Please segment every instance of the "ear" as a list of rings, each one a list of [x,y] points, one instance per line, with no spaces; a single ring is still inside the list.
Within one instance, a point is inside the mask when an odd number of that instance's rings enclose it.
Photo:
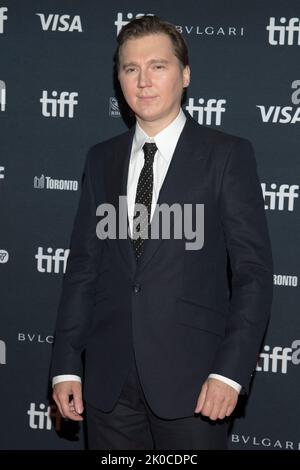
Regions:
[[[187,66],[183,69],[183,88],[187,88],[189,86],[190,82],[190,68],[191,67]]]

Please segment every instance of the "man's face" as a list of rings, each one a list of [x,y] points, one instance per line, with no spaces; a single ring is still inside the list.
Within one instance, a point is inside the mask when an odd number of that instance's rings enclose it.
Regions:
[[[119,53],[119,72],[118,76],[124,96],[128,104],[135,114],[139,123],[145,130],[150,128],[154,129],[158,132],[168,125],[178,114],[180,107],[183,88],[188,86],[190,75],[189,67],[182,68],[179,61],[175,55],[171,40],[167,34],[152,34],[140,38],[128,39],[121,47]]]

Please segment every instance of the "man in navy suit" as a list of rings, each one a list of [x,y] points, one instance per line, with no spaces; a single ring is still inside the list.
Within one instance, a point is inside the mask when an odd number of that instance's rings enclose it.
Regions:
[[[190,80],[187,45],[174,26],[153,16],[144,16],[127,24],[118,36],[117,63],[118,78],[126,101],[136,117],[136,125],[126,133],[94,146],[87,155],[82,191],[71,239],[71,246],[59,309],[52,365],[53,396],[63,416],[76,421],[82,421],[83,404],[81,383],[82,371],[81,355],[85,350],[85,383],[84,394],[90,449],[226,449],[227,419],[234,411],[240,391],[247,393],[270,312],[272,293],[272,258],[262,195],[251,144],[247,140],[199,125],[181,110],[182,95]],[[104,236],[99,227],[99,216],[103,207],[115,207],[116,222],[112,224],[118,236]],[[184,212],[189,207],[196,208],[195,246],[184,229],[178,238],[173,230],[178,221],[191,222]],[[152,236],[154,225],[160,221],[162,206],[169,208],[168,236]],[[120,206],[122,198],[126,200],[126,237],[121,229],[124,212]],[[146,215],[138,207],[146,208]]]

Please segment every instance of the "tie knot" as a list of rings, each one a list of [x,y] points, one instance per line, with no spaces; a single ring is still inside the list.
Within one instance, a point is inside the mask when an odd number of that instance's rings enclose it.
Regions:
[[[146,142],[143,147],[144,154],[145,158],[145,163],[148,164],[153,164],[154,157],[157,150],[157,147],[155,143],[150,142]]]

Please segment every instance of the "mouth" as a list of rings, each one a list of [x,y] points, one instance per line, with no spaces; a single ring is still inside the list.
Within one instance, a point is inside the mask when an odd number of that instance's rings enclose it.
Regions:
[[[137,96],[138,99],[142,101],[146,101],[145,102],[153,100],[157,98],[157,96]]]

